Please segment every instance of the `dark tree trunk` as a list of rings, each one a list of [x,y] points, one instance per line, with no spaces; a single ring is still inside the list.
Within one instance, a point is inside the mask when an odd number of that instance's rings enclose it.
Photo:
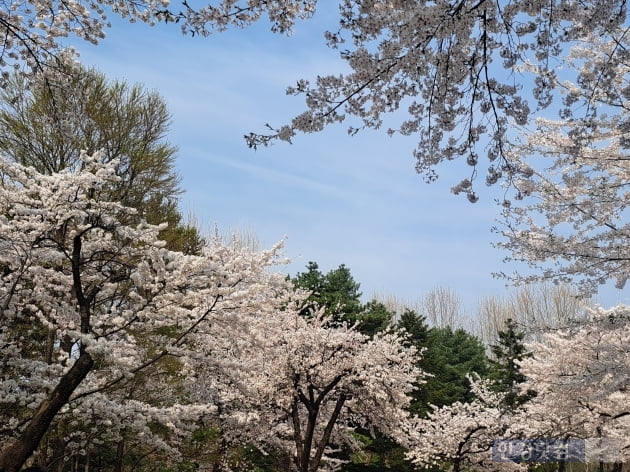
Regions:
[[[122,437],[117,445],[116,455],[114,468],[114,472],[123,472],[123,464],[125,448],[125,432],[124,429],[122,433]]]
[[[316,409],[314,408],[308,412],[307,427],[304,436],[304,446],[302,450],[302,456],[300,459],[299,468],[299,472],[309,472],[310,459],[311,451],[313,444],[315,428],[317,423],[317,417],[319,412],[318,405]]]
[[[64,424],[57,424],[55,428],[50,432],[52,433],[45,444],[45,449],[43,452],[43,456],[48,458],[47,461],[47,472],[63,472],[64,468],[64,459],[66,456],[66,444],[63,439],[64,435]],[[42,447],[40,443],[40,449]]]
[[[315,455],[309,468],[309,472],[314,472],[318,470],[325,449],[330,439],[334,427],[340,414],[342,408],[346,400],[346,395],[342,393],[337,400],[335,407],[326,427]]]
[[[90,371],[93,365],[93,360],[87,352],[83,352],[71,368],[59,381],[52,393],[42,402],[21,434],[11,443],[4,447],[0,453],[0,472],[18,472],[25,462],[37,448],[40,442],[58,411],[68,402],[72,394]]]

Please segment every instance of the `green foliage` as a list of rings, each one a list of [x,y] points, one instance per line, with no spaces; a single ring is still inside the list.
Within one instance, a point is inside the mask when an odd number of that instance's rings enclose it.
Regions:
[[[292,280],[295,286],[314,292],[311,298],[314,301],[319,301],[323,299],[321,295],[323,288],[324,274],[319,269],[319,265],[315,262],[311,261],[306,265],[307,271],[302,273],[298,273]]]
[[[419,314],[413,310],[406,308],[398,320],[397,327],[404,329],[407,333],[410,341],[419,350],[426,347],[429,334],[429,328],[425,316]]]
[[[158,463],[153,465],[152,469],[158,472],[193,472],[197,470],[199,465],[194,462],[185,461],[174,464],[162,465]]]
[[[378,433],[374,439],[367,435],[361,435],[357,434],[357,439],[365,445],[360,452],[354,454],[351,462],[343,466],[342,470],[345,472],[378,472],[382,471],[395,472],[409,472],[414,470],[412,464],[405,460],[405,449],[393,441],[379,434]]]
[[[318,307],[323,307],[327,315],[338,321],[354,321],[361,310],[361,304],[360,300],[361,294],[359,290],[360,284],[355,281],[348,268],[343,264],[325,274],[321,272],[316,262],[308,262],[306,272],[297,274],[293,281],[296,286],[313,292],[302,311],[302,315],[308,315]]]
[[[197,430],[193,431],[189,438],[185,441],[180,449],[184,463],[190,464],[194,465],[204,463],[217,463],[221,458],[221,434],[219,428],[207,427],[199,427]],[[195,466],[195,469],[199,468]]]
[[[361,304],[360,284],[355,281],[349,269],[343,264],[325,274],[321,272],[316,262],[308,262],[306,272],[299,273],[292,280],[296,286],[313,292],[301,312],[302,316],[309,316],[315,310],[320,307],[324,309],[326,314],[338,322],[346,322],[352,324],[357,324],[361,332],[371,337],[390,326],[394,315],[380,302],[372,300],[365,304]]]
[[[184,222],[182,215],[178,207],[178,200],[171,194],[162,193],[154,196],[142,204],[141,210],[143,211],[142,215],[148,223],[153,224],[167,223],[169,226],[160,232],[160,237],[167,242],[167,248],[171,250],[181,252],[185,254],[200,254],[205,242],[198,230],[195,226]]]
[[[349,320],[353,322],[356,322],[360,331],[368,336],[372,337],[377,333],[386,329],[391,325],[393,318],[393,314],[386,308],[384,304],[376,300],[372,300],[362,306],[359,314],[355,315],[354,319]]]
[[[484,346],[478,338],[461,329],[454,330],[450,327],[433,327],[428,332],[426,347],[420,365],[425,372],[432,374],[426,380],[421,389],[415,393],[412,409],[417,414],[424,415],[429,409],[429,405],[434,405],[438,407],[451,404],[457,401],[468,402],[474,399],[467,376],[474,373],[486,378],[489,373],[489,366]]]
[[[405,330],[408,336],[409,341],[419,351],[423,351],[422,358],[418,364],[422,369],[426,369],[426,360],[425,359],[430,330],[425,317],[410,309],[405,309],[397,323],[397,327]],[[411,411],[416,414],[424,413],[426,410],[426,406],[423,392],[426,388],[426,384],[422,384],[418,383],[412,394]]]
[[[236,472],[274,472],[282,470],[289,470],[290,464],[292,463],[291,458],[277,451],[270,451],[264,452],[253,446],[248,444],[238,448],[232,452],[230,460],[230,468]]]
[[[532,355],[527,350],[523,342],[525,334],[523,331],[519,330],[517,324],[511,319],[506,320],[505,328],[497,333],[498,339],[497,344],[490,346],[493,357],[490,361],[492,371],[489,377],[494,380],[495,391],[505,392],[505,406],[509,409],[514,409],[535,396],[535,392],[531,390],[521,394],[517,386],[526,380],[525,376],[520,372],[518,362]]]
[[[179,178],[174,168],[176,148],[166,141],[165,137],[169,130],[171,119],[164,100],[158,93],[145,91],[139,84],[131,86],[124,82],[108,81],[104,75],[94,69],[74,68],[68,67],[63,74],[43,74],[27,86],[27,79],[21,75],[12,76],[0,93],[0,151],[4,156],[48,174],[76,169],[81,165],[79,158],[82,149],[91,154],[98,151],[103,152],[107,161],[117,160],[120,182],[110,190],[115,199],[137,210],[138,214],[129,218],[139,221],[143,219],[152,224],[167,222],[170,227],[161,234],[169,248],[197,254],[203,245],[203,240],[195,228],[184,223],[177,207],[178,197],[182,192],[179,186]]]

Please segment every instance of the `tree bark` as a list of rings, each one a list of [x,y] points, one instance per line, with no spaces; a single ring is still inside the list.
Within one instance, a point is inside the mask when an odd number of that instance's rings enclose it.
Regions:
[[[319,405],[313,409],[309,409],[308,413],[307,426],[304,436],[302,454],[299,465],[299,472],[309,472],[310,459],[311,451],[313,443],[316,424],[319,411]]]
[[[121,438],[117,445],[116,452],[115,462],[114,467],[114,472],[123,472],[123,462],[125,450],[125,430],[123,429]]]
[[[72,394],[87,375],[93,366],[93,360],[87,352],[83,352],[66,374],[61,377],[57,385],[50,395],[42,402],[25,428],[17,438],[0,452],[0,472],[18,472],[23,465],[36,449],[58,411],[68,402]]]
[[[327,445],[342,408],[347,397],[343,392],[337,400],[334,410],[329,420],[319,444],[315,455],[309,468],[309,472],[314,472],[318,470],[326,445]]]

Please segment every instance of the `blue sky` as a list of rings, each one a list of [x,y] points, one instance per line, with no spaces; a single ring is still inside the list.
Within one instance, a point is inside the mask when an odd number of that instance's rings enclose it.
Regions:
[[[335,12],[333,8],[313,21],[299,23],[292,38],[271,33],[266,22],[244,30],[232,30],[206,38],[183,36],[175,25],[153,27],[116,20],[99,46],[75,42],[83,63],[95,66],[110,77],[140,83],[165,97],[174,120],[168,140],[179,147],[177,163],[185,193],[182,200],[182,211],[193,213],[204,228],[217,226],[221,232],[237,231],[255,234],[264,248],[286,237],[285,253],[293,262],[280,270],[292,274],[303,270],[308,261],[316,261],[325,272],[343,263],[349,267],[367,299],[375,292],[413,301],[437,286],[452,288],[461,298],[465,308],[471,313],[483,296],[506,294],[505,281],[492,279],[492,271],[510,272],[518,267],[502,264],[505,254],[490,245],[498,237],[489,231],[499,211],[492,199],[499,190],[480,188],[481,201],[473,206],[462,196],[451,195],[450,188],[469,172],[464,163],[439,167],[439,182],[428,185],[414,172],[413,140],[370,131],[349,138],[344,125],[332,127],[316,135],[298,135],[292,145],[282,143],[255,151],[247,148],[242,136],[251,131],[264,132],[264,124],[282,125],[304,109],[300,98],[285,96],[284,89],[301,78],[346,70],[342,61],[324,45],[323,32],[326,27],[334,28]],[[606,290],[598,298],[602,304],[609,305],[629,299],[618,291]]]

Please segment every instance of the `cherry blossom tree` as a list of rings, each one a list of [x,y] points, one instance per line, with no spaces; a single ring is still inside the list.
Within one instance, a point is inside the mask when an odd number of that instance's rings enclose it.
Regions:
[[[17,472],[51,427],[63,420],[78,427],[64,438],[79,453],[88,450],[90,441],[119,441],[132,434],[150,450],[164,450],[177,457],[177,445],[202,419],[220,416],[226,441],[237,444],[246,441],[291,452],[299,471],[316,471],[329,446],[351,441],[350,429],[359,426],[374,428],[391,437],[399,437],[409,401],[407,395],[420,375],[414,351],[398,333],[382,332],[370,338],[348,325],[329,326],[323,316],[302,317],[299,309],[308,297],[283,276],[268,269],[278,261],[279,246],[257,253],[242,245],[224,245],[218,237],[210,240],[202,255],[187,255],[165,249],[158,236],[161,226],[126,224],[133,209],[105,199],[116,179],[117,162],[83,154],[80,169],[47,175],[12,162],[0,161],[0,246],[2,325],[0,332],[0,413],[2,417],[0,471]],[[42,345],[42,333],[52,333],[53,337]]]
[[[423,466],[441,462],[450,463],[453,471],[465,469],[480,470],[526,470],[525,463],[520,464],[504,461],[493,461],[493,442],[502,439],[541,439],[545,441],[575,438],[583,440],[587,460],[594,460],[594,453],[604,454],[602,460],[608,462],[627,462],[630,456],[630,366],[629,339],[630,307],[619,306],[611,309],[587,308],[588,316],[573,323],[570,327],[548,331],[541,342],[528,346],[534,355],[519,360],[520,373],[526,380],[519,386],[523,393],[534,390],[536,394],[521,405],[511,408],[502,393],[493,392],[482,380],[471,383],[477,398],[468,403],[457,403],[432,410],[426,419],[415,419],[409,422],[409,458],[415,463]]]
[[[83,154],[82,171],[42,175],[34,169],[0,160],[0,302],[3,308],[0,335],[0,413],[3,419],[0,431],[0,471],[17,472],[56,419],[66,416],[83,423],[93,422],[102,427],[108,421],[114,436],[122,427],[134,429],[156,448],[169,448],[167,440],[151,433],[150,424],[159,424],[179,437],[201,416],[213,411],[214,405],[175,401],[152,402],[132,397],[118,398],[115,392],[146,370],[174,363],[171,375],[187,378],[202,358],[208,364],[216,353],[214,339],[227,339],[254,314],[265,318],[286,305],[292,288],[284,276],[266,270],[277,261],[278,248],[256,253],[243,248],[226,246],[213,240],[202,256],[185,255],[164,249],[157,236],[160,227],[144,224],[130,226],[122,222],[133,209],[104,199],[116,177],[116,163]],[[53,341],[42,345],[41,332],[54,333]],[[86,437],[68,438],[81,443]],[[167,383],[159,382],[164,394]],[[168,373],[164,367],[156,372]]]
[[[105,37],[105,29],[110,26],[108,16],[114,14],[133,22],[140,21],[153,25],[159,21],[179,23],[184,33],[206,35],[214,31],[221,31],[231,26],[244,27],[267,15],[274,31],[288,33],[296,19],[309,17],[313,13],[316,0],[281,0],[272,2],[229,0],[212,1],[198,9],[186,0],[182,2],[181,9],[171,8],[169,0],[107,0],[88,2],[79,0],[46,2],[38,0],[15,0],[4,4],[0,12],[0,68],[5,76],[11,68],[19,68],[25,63],[34,71],[53,64],[64,37],[73,35],[95,44]]]
[[[249,442],[261,448],[282,451],[293,460],[296,470],[303,472],[314,472],[335,460],[328,454],[335,445],[356,446],[352,431],[359,426],[378,431],[390,437],[400,439],[408,414],[405,409],[410,399],[408,395],[422,374],[415,366],[417,362],[415,348],[406,345],[404,338],[392,332],[380,332],[369,338],[352,326],[336,323],[321,314],[309,318],[299,315],[300,310],[296,308],[291,312],[286,310],[271,318],[259,319],[266,329],[257,329],[256,342],[249,338],[230,339],[229,353],[225,358],[226,366],[221,375],[210,374],[207,380],[240,387],[238,396],[232,388],[223,389],[224,395],[219,401],[222,406],[222,430],[231,442]],[[209,391],[222,391],[219,386]],[[250,323],[250,333],[255,330]]]
[[[483,153],[487,153],[486,179],[489,184],[521,173],[505,150],[509,130],[514,124],[525,125],[538,110],[560,102],[559,59],[572,44],[581,43],[587,50],[596,38],[615,41],[622,39],[627,18],[625,1],[518,0],[505,3],[482,0],[465,0],[410,3],[402,0],[339,0],[339,30],[325,33],[326,40],[347,62],[351,71],[344,75],[322,73],[312,84],[307,80],[301,80],[287,92],[305,96],[308,110],[269,135],[248,135],[248,143],[253,146],[267,144],[274,139],[289,140],[298,132],[320,131],[327,125],[355,117],[359,123],[350,125],[350,134],[360,129],[388,127],[388,132],[418,136],[417,169],[430,180],[436,177],[435,166],[445,160],[463,156],[471,167],[469,176],[453,189],[474,201],[477,196],[471,188]],[[17,1],[7,3],[1,13],[2,43],[0,63],[4,72],[25,61],[38,69],[58,51],[60,39],[71,34],[95,43],[104,37],[109,13],[152,24],[158,21],[178,22],[184,33],[206,35],[232,27],[244,27],[267,15],[274,31],[288,33],[297,19],[313,16],[318,0],[279,0],[272,2],[257,0],[217,0],[198,6],[185,0],[179,9],[163,0],[104,0],[92,3],[79,1],[44,3],[39,0]],[[597,64],[588,61],[580,65],[580,80],[593,79],[591,85],[600,85],[597,76],[609,77],[608,72],[625,52],[617,47],[607,61]],[[565,101],[574,116],[579,112],[570,93]],[[394,113],[400,122],[389,127],[385,117]],[[605,65],[604,74],[593,74],[596,65]],[[585,112],[589,117],[596,107]]]
[[[486,381],[471,379],[471,387],[476,397],[472,402],[459,402],[433,409],[425,418],[416,418],[408,423],[408,441],[409,449],[408,458],[415,464],[422,467],[446,463],[450,464],[451,470],[457,472],[463,470],[494,471],[527,470],[523,465],[510,462],[494,462],[492,455],[493,442],[506,434],[512,422],[511,412],[501,407],[504,405],[503,395],[492,391]]]
[[[627,50],[630,44],[626,29],[620,28],[613,36],[598,37],[597,32],[585,36],[584,41],[572,47],[563,64],[566,70],[579,72],[576,77],[562,81],[561,85],[565,91],[564,106],[560,109],[561,120],[537,119],[535,132],[523,132],[520,140],[513,142],[508,151],[511,160],[524,171],[512,182],[516,196],[505,201],[499,231],[505,239],[497,245],[512,252],[508,260],[522,261],[535,270],[530,274],[502,274],[518,282],[549,280],[574,283],[584,295],[593,295],[601,284],[614,281],[617,288],[622,289],[630,274],[629,258],[627,248],[629,236],[628,215],[630,169],[628,156],[630,116],[628,112],[630,61]],[[572,113],[573,107],[583,110],[581,117]]]
[[[525,125],[544,108],[560,109],[562,119],[583,117],[584,128],[601,107],[591,100],[585,108],[571,89],[567,93],[560,77],[573,73],[577,83],[598,89],[615,82],[615,63],[625,62],[625,47],[612,48],[608,57],[595,60],[584,55],[574,71],[568,73],[561,58],[576,44],[586,50],[597,49],[598,42],[623,45],[627,23],[626,3],[621,1],[521,0],[494,2],[486,0],[460,0],[411,3],[403,0],[339,0],[339,29],[324,33],[329,47],[338,50],[350,69],[349,74],[322,73],[312,82],[300,79],[287,93],[305,96],[306,111],[267,135],[248,134],[249,146],[265,145],[277,139],[289,141],[299,132],[317,132],[329,125],[356,118],[348,127],[351,135],[364,128],[387,128],[387,133],[418,136],[416,151],[417,170],[429,180],[437,178],[436,166],[444,161],[463,157],[470,167],[469,175],[452,188],[472,201],[478,200],[472,183],[484,167],[487,184],[519,177],[524,171],[507,150],[513,127]],[[297,19],[313,16],[318,0],[217,0],[198,6],[184,0],[179,9],[164,0],[104,0],[97,2],[16,1],[8,3],[1,13],[2,43],[0,63],[4,73],[25,61],[34,68],[55,64],[51,57],[57,53],[62,38],[71,34],[95,43],[104,37],[109,13],[151,24],[159,21],[178,22],[184,33],[206,35],[232,27],[244,27],[267,15],[274,31],[288,33]],[[486,163],[479,157],[487,153]]]
[[[497,245],[511,251],[510,259],[524,262],[536,270],[531,274],[506,274],[512,279],[521,282],[548,280],[574,283],[584,295],[593,295],[601,284],[614,280],[617,288],[623,289],[630,274],[630,259],[627,250],[630,228],[627,221],[629,200],[628,185],[630,171],[623,120],[628,118],[615,117],[598,119],[595,129],[589,135],[589,143],[578,143],[572,135],[570,124],[539,120],[539,132],[531,136],[526,152],[539,154],[549,160],[549,168],[544,171],[532,169],[531,177],[518,180],[516,185],[525,198],[521,203],[511,204],[504,209],[501,232],[505,239]]]
[[[596,308],[589,309],[587,319],[570,328],[549,332],[542,343],[532,345],[533,357],[520,361],[521,372],[528,379],[522,385],[523,389],[534,388],[538,395],[527,403],[520,418],[515,421],[513,429],[515,433],[530,437],[567,438],[603,438],[616,444],[616,452],[621,462],[627,462],[630,458],[630,307],[619,306],[610,309]]]
[[[543,109],[562,103],[563,86],[559,79],[562,55],[576,42],[588,50],[594,37],[617,42],[624,35],[627,22],[625,1],[591,1],[581,2],[561,0],[493,2],[482,0],[411,2],[400,0],[341,0],[340,5],[341,18],[338,30],[326,33],[328,44],[339,51],[351,70],[347,74],[319,75],[315,81],[301,80],[286,93],[305,97],[307,111],[267,135],[250,134],[246,137],[250,146],[266,145],[277,139],[289,141],[299,132],[317,132],[332,124],[356,118],[347,130],[351,135],[364,128],[380,129],[385,126],[388,133],[418,137],[416,169],[430,181],[436,178],[436,165],[457,158],[464,158],[470,167],[470,175],[453,188],[454,193],[465,193],[470,201],[478,200],[472,184],[482,166],[486,169],[486,183],[491,184],[520,175],[523,170],[512,159],[506,147],[513,127],[525,125]],[[607,77],[617,61],[624,59],[625,49],[613,50],[608,62],[593,63],[587,60],[576,69],[581,79],[589,74],[593,85],[597,85],[597,77]],[[563,102],[571,115],[577,117],[583,112],[570,93]],[[479,159],[487,153],[487,165]],[[588,118],[595,110],[591,108],[585,113]]]

